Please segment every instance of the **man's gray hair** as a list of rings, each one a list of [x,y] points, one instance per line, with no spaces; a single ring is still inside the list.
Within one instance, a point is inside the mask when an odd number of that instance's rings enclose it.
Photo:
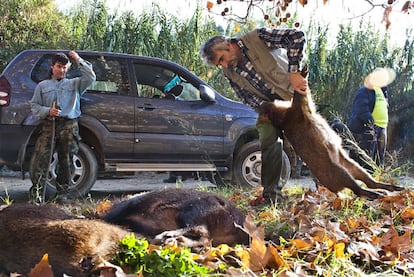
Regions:
[[[208,66],[214,65],[214,61],[217,49],[218,50],[228,50],[229,48],[226,42],[230,42],[230,38],[227,37],[222,35],[217,35],[207,40],[200,48],[200,55],[203,60],[204,63]]]

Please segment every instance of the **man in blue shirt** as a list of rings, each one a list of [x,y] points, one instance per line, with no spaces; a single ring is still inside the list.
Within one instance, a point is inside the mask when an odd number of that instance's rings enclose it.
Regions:
[[[378,167],[383,165],[387,141],[388,108],[387,93],[387,87],[395,78],[395,71],[389,68],[377,68],[367,76],[364,81],[364,85],[359,88],[356,93],[353,101],[351,114],[349,124],[349,128],[358,144],[375,163]],[[350,156],[357,161],[371,173],[374,171],[373,164],[360,157],[356,151],[351,151]]]
[[[55,144],[58,157],[57,176],[56,180],[57,200],[62,202],[66,201],[69,196],[69,190],[72,184],[71,180],[73,163],[73,155],[77,154],[79,147],[78,143],[80,139],[79,133],[78,120],[81,114],[80,105],[80,97],[93,82],[95,81],[96,77],[91,64],[83,59],[74,51],[71,51],[67,54],[77,63],[79,68],[82,73],[81,77],[70,79],[66,79],[66,74],[71,65],[69,58],[63,53],[58,53],[52,58],[51,71],[51,78],[40,82],[35,89],[31,102],[31,109],[34,115],[43,119],[41,132],[36,144],[31,163],[33,169],[30,173],[31,180],[33,184],[30,190],[30,198],[34,201],[45,201],[41,198],[49,169],[48,166],[51,149],[51,145]],[[55,131],[55,142],[52,139],[52,132]]]

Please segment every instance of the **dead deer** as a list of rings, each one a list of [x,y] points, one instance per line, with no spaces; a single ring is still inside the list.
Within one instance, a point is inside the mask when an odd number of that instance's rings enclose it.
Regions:
[[[377,181],[363,168],[346,154],[341,145],[341,139],[320,114],[316,110],[312,100],[310,91],[307,91],[306,95],[302,95],[295,91],[292,101],[284,101],[276,100],[273,102],[263,102],[260,108],[262,113],[267,116],[275,127],[281,128],[296,152],[308,166],[312,173],[319,183],[335,193],[347,188],[351,189],[357,196],[365,197],[369,199],[374,199],[382,196],[380,193],[360,187],[356,180],[362,181],[368,188],[375,189],[382,189],[390,191],[404,190],[401,187]],[[305,70],[302,74],[308,74]]]

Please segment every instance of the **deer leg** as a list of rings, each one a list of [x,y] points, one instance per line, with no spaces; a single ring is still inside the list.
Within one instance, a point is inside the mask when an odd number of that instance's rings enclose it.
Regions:
[[[348,171],[355,179],[360,180],[366,184],[366,186],[372,189],[384,189],[390,191],[400,191],[404,189],[404,188],[397,186],[381,182],[376,181],[370,174],[355,161],[350,158],[344,154],[340,153],[341,157],[340,158],[340,162]]]

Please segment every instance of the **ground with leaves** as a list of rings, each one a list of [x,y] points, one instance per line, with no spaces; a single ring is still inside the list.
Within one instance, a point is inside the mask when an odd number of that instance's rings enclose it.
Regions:
[[[414,253],[412,232],[414,219],[414,193],[408,190],[396,193],[374,201],[361,199],[346,191],[338,195],[334,194],[323,188],[316,191],[305,191],[300,188],[292,187],[285,191],[285,200],[276,206],[260,204],[260,191],[221,190],[217,191],[233,200],[248,215],[244,227],[251,236],[251,243],[247,246],[240,245],[233,247],[222,245],[215,247],[207,247],[191,251],[175,244],[163,247],[146,244],[146,248],[141,248],[139,254],[143,260],[152,262],[155,266],[163,264],[159,269],[168,267],[174,274],[168,276],[255,276],[410,276],[414,276]],[[138,266],[138,273],[130,274],[131,268],[118,258],[102,264],[101,276],[125,276],[123,272],[129,276],[166,276],[155,272],[149,273]],[[106,211],[111,204],[109,199],[98,203],[88,202],[68,207],[74,214],[82,214],[88,217],[97,217]],[[52,276],[49,269],[46,255],[29,276]],[[404,187],[412,187],[414,183],[406,183]],[[179,266],[173,265],[180,261]]]

